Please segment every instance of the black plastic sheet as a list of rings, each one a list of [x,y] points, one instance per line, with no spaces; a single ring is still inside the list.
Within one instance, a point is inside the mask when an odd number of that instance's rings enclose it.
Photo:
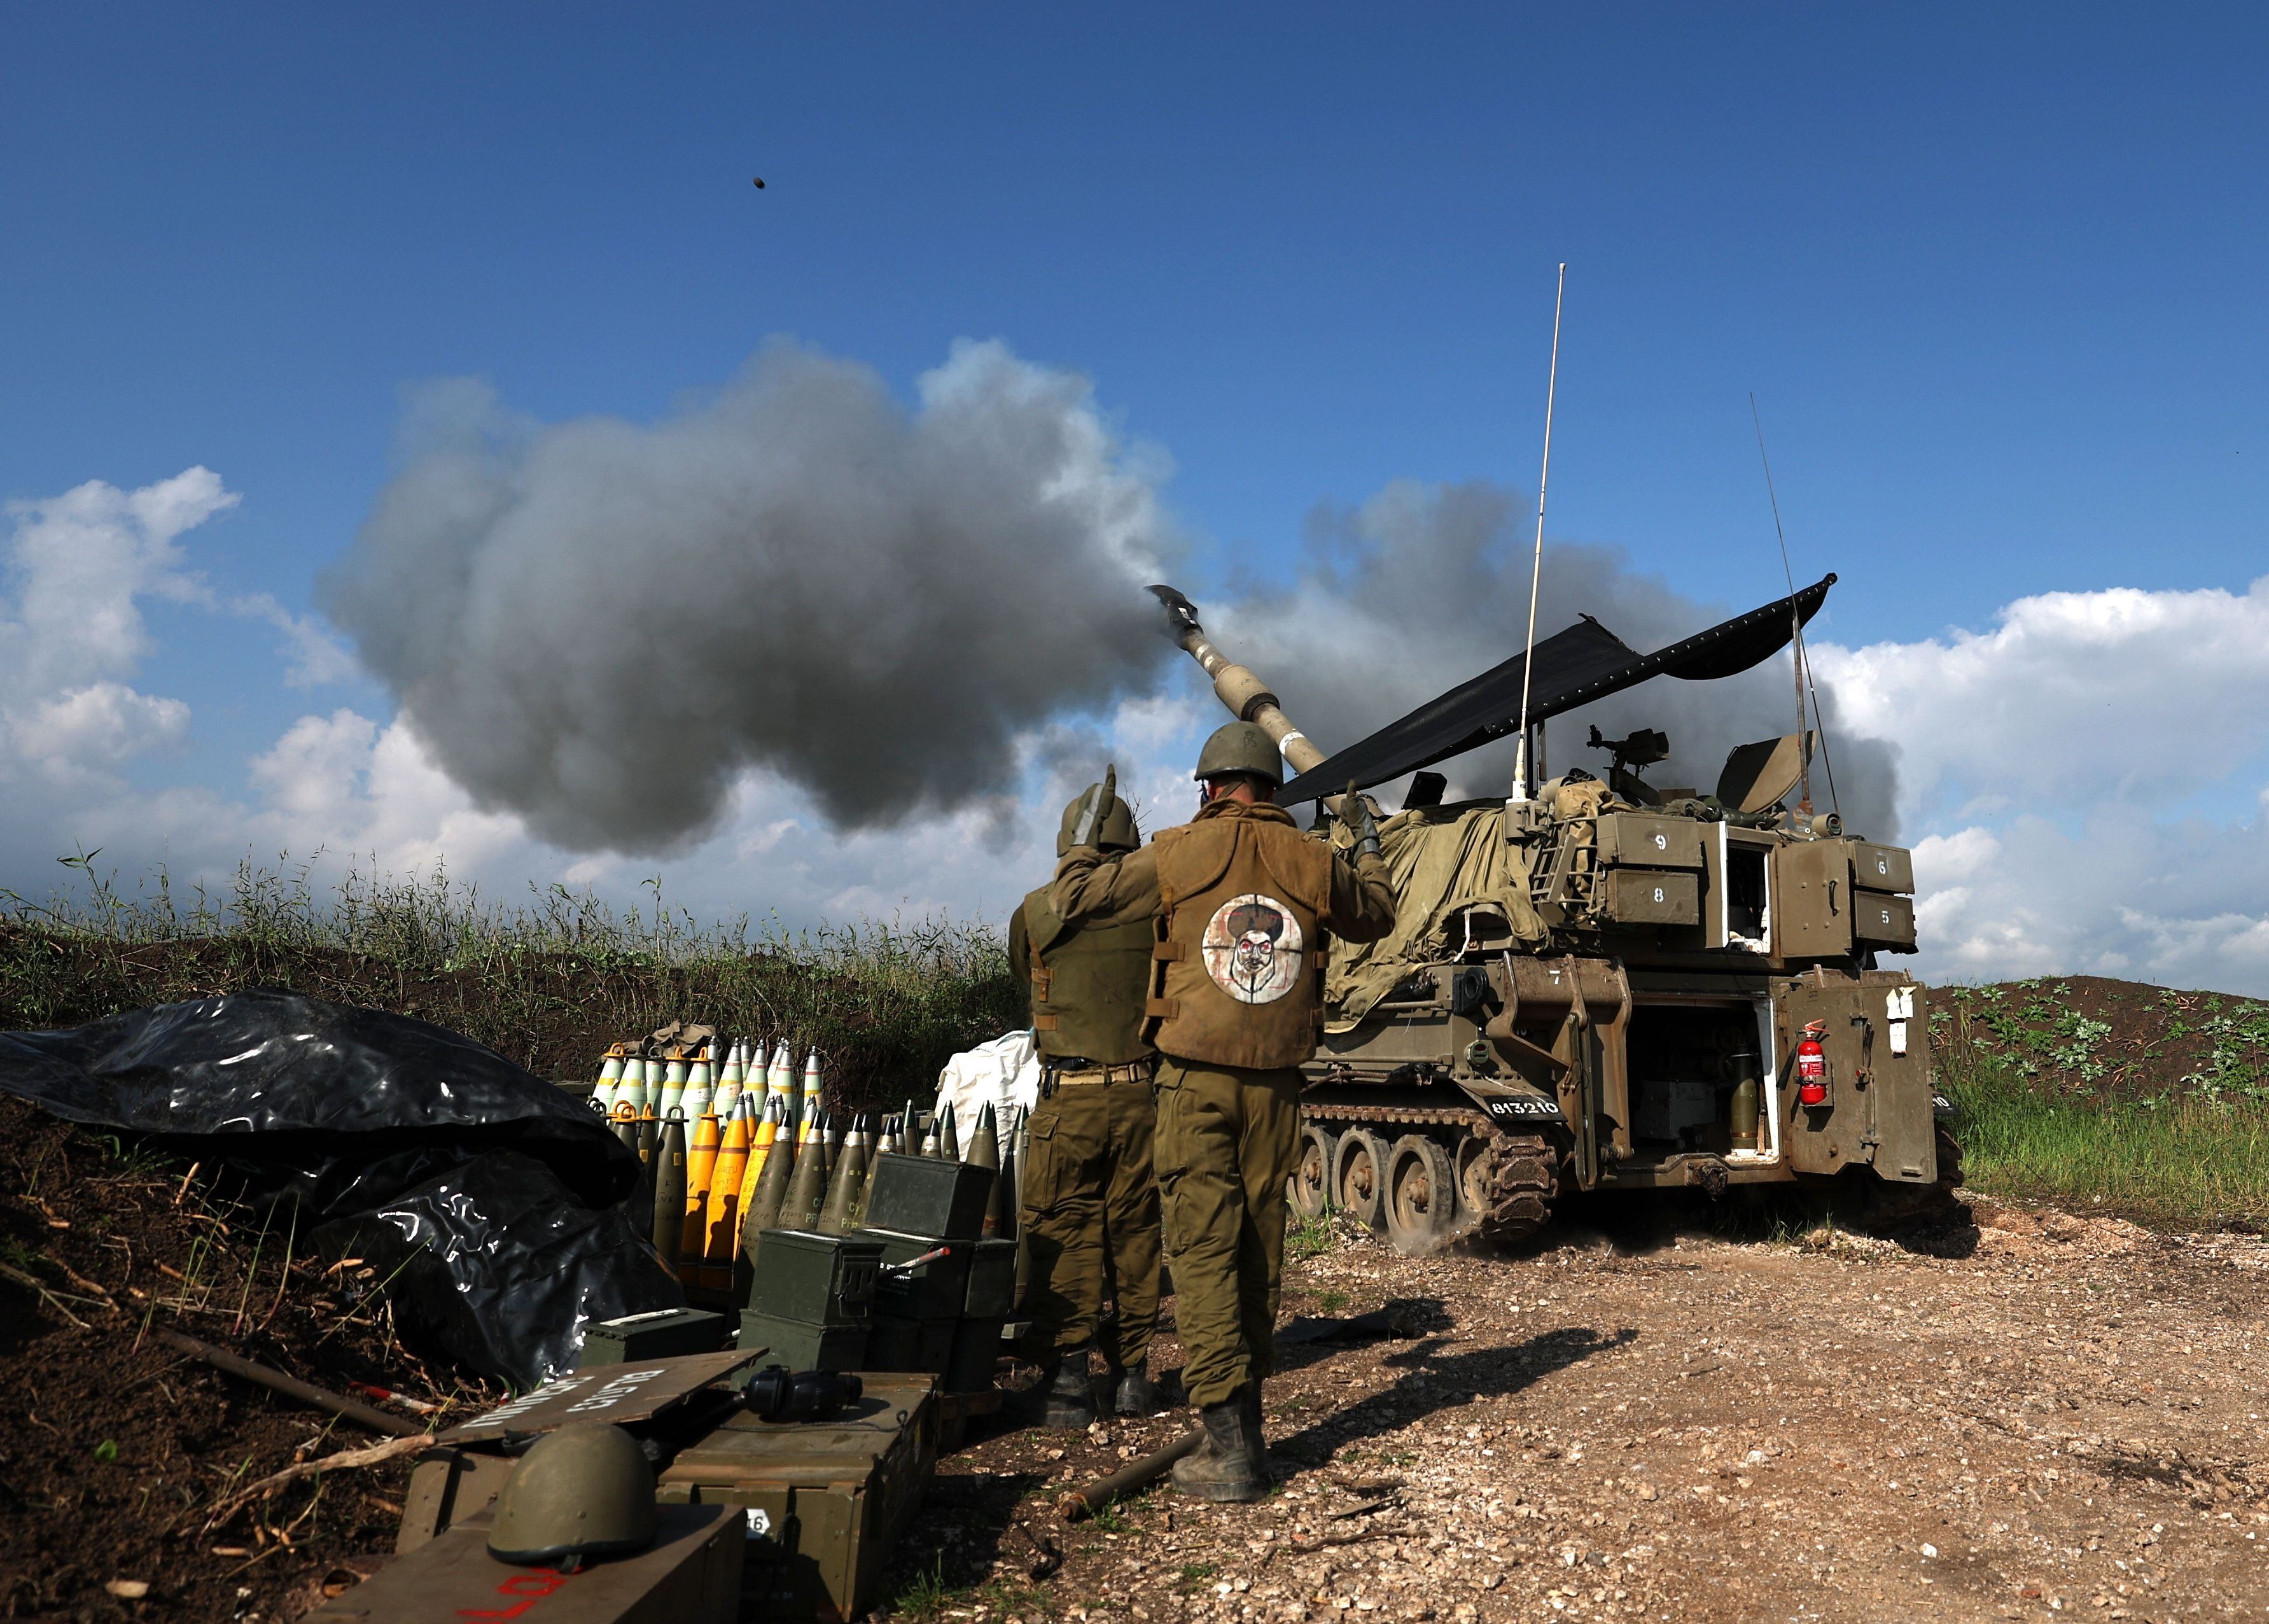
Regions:
[[[259,990],[143,1009],[66,1030],[0,1034],[0,1087],[70,1120],[156,1136],[184,1155],[236,1168],[259,1197],[297,1198],[299,1233],[320,1250],[374,1265],[403,1318],[465,1367],[525,1389],[573,1366],[588,1322],[684,1304],[682,1290],[621,1206],[639,1181],[637,1158],[584,1104],[470,1039],[420,1020],[278,992]]]

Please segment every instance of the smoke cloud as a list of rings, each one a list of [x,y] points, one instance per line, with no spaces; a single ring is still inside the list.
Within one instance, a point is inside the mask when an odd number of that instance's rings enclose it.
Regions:
[[[402,466],[325,587],[326,606],[449,774],[487,808],[517,811],[540,837],[572,849],[647,853],[679,849],[715,826],[736,776],[763,767],[801,785],[839,827],[885,826],[996,794],[1015,778],[1020,733],[1152,687],[1173,650],[1157,635],[1153,602],[1141,591],[1171,549],[1149,468],[1116,442],[1082,378],[1024,363],[999,343],[962,343],[920,382],[910,412],[870,369],[784,343],[766,349],[735,382],[650,428],[602,417],[544,427],[507,412],[482,384],[439,385],[415,404],[404,430]]]
[[[1143,584],[1169,578],[1176,542],[1156,495],[1159,470],[1117,442],[1081,377],[1027,364],[998,343],[962,343],[920,382],[910,411],[870,369],[784,343],[765,350],[735,382],[649,428],[604,417],[547,426],[509,413],[484,385],[460,381],[427,390],[405,421],[402,465],[324,589],[328,606],[444,771],[486,809],[519,813],[537,837],[573,850],[649,854],[684,849],[716,827],[739,777],[763,769],[802,786],[837,827],[858,830],[988,805],[994,844],[1013,838],[1018,779],[1094,749],[1091,727],[1115,701],[1156,690],[1172,651]],[[1309,517],[1306,562],[1291,587],[1208,594],[1201,608],[1223,647],[1275,684],[1298,725],[1326,747],[1349,743],[1519,648],[1528,608],[1525,498],[1495,485],[1396,484],[1354,509],[1320,508]],[[1660,679],[1550,724],[1548,764],[1607,770],[1585,733],[1664,727],[1674,749],[1649,781],[1711,789],[1729,748],[1791,730],[1794,701],[1785,659],[1717,683]],[[1608,547],[1548,548],[1539,636],[1590,612],[1637,650],[1655,649],[1748,607],[1689,602]],[[1894,749],[1843,728],[1823,683],[1842,807],[1853,830],[1893,838]],[[1501,794],[1512,773],[1510,741],[1444,765],[1458,792]]]
[[[1525,497],[1486,483],[1438,486],[1399,482],[1355,508],[1321,507],[1309,517],[1307,564],[1291,587],[1201,609],[1223,648],[1269,680],[1297,724],[1327,751],[1353,742],[1445,690],[1517,653],[1526,635],[1531,566]],[[1795,699],[1785,655],[1735,677],[1696,683],[1664,676],[1548,722],[1545,760],[1552,773],[1579,765],[1604,778],[1608,753],[1585,748],[1590,725],[1611,738],[1649,726],[1668,733],[1673,753],[1644,775],[1655,786],[1714,789],[1727,751],[1738,744],[1793,732]],[[1547,545],[1537,628],[1540,641],[1588,612],[1635,649],[1648,653],[1779,594],[1776,586],[1737,603],[1702,605],[1632,568],[1616,548],[1562,543]],[[1819,683],[1841,807],[1849,828],[1881,840],[1896,838],[1896,752],[1891,744],[1843,727],[1830,686]],[[1500,794],[1512,779],[1514,746],[1510,739],[1440,765],[1456,794]],[[1814,764],[1814,804],[1829,805],[1824,772]]]

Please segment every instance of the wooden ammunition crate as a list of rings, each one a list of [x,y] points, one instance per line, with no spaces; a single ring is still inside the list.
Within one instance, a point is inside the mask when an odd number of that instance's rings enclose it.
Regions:
[[[835,1421],[772,1424],[743,1412],[684,1449],[660,1476],[658,1492],[662,1501],[747,1507],[749,1517],[742,1618],[751,1620],[840,1620],[857,1616],[872,1601],[883,1561],[918,1506],[934,1471],[940,1425],[935,1378],[926,1375],[868,1374],[861,1401]]]
[[[734,1624],[742,1604],[744,1554],[755,1549],[735,1506],[681,1503],[660,1506],[657,1540],[647,1552],[595,1562],[573,1574],[502,1562],[487,1553],[487,1522],[450,1529],[390,1562],[368,1579],[306,1616],[311,1624],[434,1624],[434,1620],[516,1619],[529,1624]]]

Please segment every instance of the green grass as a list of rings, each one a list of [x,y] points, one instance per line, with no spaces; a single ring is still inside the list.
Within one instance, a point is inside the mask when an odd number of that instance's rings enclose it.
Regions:
[[[325,886],[308,862],[243,863],[226,888],[177,890],[164,870],[129,885],[87,853],[63,860],[63,889],[45,900],[0,890],[0,1030],[63,1028],[141,1007],[254,986],[275,986],[417,1015],[475,1037],[543,1076],[588,1079],[606,1045],[682,1019],[821,1050],[838,1096],[858,1107],[928,1095],[946,1057],[1026,1022],[1024,993],[1009,975],[1000,934],[979,924],[936,919],[868,923],[799,932],[744,916],[705,924],[649,882],[649,904],[623,910],[558,885],[504,902],[435,872],[400,880],[351,867]]]
[[[1310,1218],[1290,1207],[1289,1200],[1284,1248],[1287,1257],[1296,1259],[1312,1258],[1331,1251],[1337,1243],[1330,1214]]]
[[[2234,1088],[2138,1100],[2076,1098],[2042,1089],[2017,1066],[1999,1056],[1951,1057],[1940,1068],[1940,1085],[1957,1108],[1954,1133],[1962,1148],[1968,1187],[1989,1196],[2046,1202],[2076,1213],[2115,1214],[2166,1229],[2200,1229],[2233,1219],[2269,1223],[2269,1099]]]

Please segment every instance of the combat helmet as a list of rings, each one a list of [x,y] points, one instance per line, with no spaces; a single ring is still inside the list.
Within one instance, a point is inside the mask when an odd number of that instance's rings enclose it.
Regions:
[[[1141,835],[1130,806],[1114,794],[1092,843],[1105,851],[1132,852],[1141,845]],[[1086,805],[1087,799],[1096,787],[1092,786],[1073,799],[1064,809],[1055,847],[1060,858],[1071,848],[1073,831]]]
[[[1228,775],[1245,775],[1263,779],[1272,786],[1281,787],[1283,782],[1279,748],[1261,727],[1248,721],[1235,721],[1222,726],[1210,735],[1201,752],[1193,779],[1202,780]]]
[[[591,1424],[564,1428],[542,1437],[528,1451],[499,1495],[487,1547],[492,1557],[512,1563],[577,1566],[588,1557],[632,1553],[649,1547],[657,1534],[654,1472],[637,1441],[617,1425]]]

